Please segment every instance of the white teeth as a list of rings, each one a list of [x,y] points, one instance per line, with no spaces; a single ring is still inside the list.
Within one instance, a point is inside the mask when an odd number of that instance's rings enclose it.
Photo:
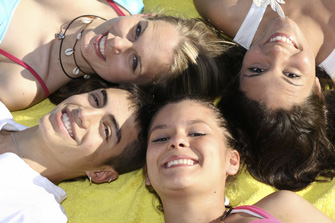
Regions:
[[[294,43],[288,38],[284,36],[277,36],[275,37],[270,39],[270,43],[271,42],[279,41],[287,43],[295,47]]]
[[[100,41],[99,46],[100,52],[103,57],[105,57],[105,43],[107,36],[104,36]]]
[[[194,161],[189,159],[178,159],[180,160],[175,160],[168,162],[166,166],[169,167],[180,164],[188,165],[192,166],[190,165],[194,165]]]
[[[68,113],[63,113],[62,116],[62,121],[68,132],[71,137],[73,138],[73,135],[71,126],[68,115],[66,114]]]

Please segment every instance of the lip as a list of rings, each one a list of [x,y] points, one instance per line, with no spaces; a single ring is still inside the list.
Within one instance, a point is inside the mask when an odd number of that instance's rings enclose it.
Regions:
[[[193,166],[198,164],[199,162],[198,160],[192,157],[185,155],[175,155],[168,157],[168,159],[166,160],[165,161],[161,166],[166,169],[171,168],[173,168],[183,166]],[[168,163],[173,161],[177,161],[178,160],[190,160],[194,162],[193,165],[191,165],[183,163],[175,164],[171,166],[168,167]]]
[[[287,34],[283,33],[276,33],[272,35],[271,35],[269,39],[264,43],[264,45],[270,43],[281,43],[285,44],[289,46],[293,46],[295,49],[299,49],[297,44],[293,37]],[[271,40],[277,37],[280,37],[278,36],[282,37],[286,37],[286,39],[287,39],[292,43],[285,42],[287,41],[279,40],[275,40],[271,42]]]
[[[61,111],[57,116],[57,122],[59,127],[61,131],[72,139],[75,140],[76,138],[76,134],[74,126],[74,120],[73,113],[68,110],[70,109],[65,108],[61,110]],[[70,135],[67,129],[62,120],[62,116],[65,112],[68,115],[70,124],[71,125],[72,133],[73,137]]]
[[[103,37],[108,35],[108,32],[104,33],[103,34],[98,36],[95,41],[94,43],[95,49],[97,56],[103,60],[105,62],[106,62],[106,58],[101,54],[100,49],[100,42]],[[105,45],[105,53],[106,55],[107,44],[107,40],[106,38]]]

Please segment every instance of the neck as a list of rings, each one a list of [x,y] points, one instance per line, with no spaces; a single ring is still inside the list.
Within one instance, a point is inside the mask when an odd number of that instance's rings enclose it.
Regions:
[[[73,79],[94,73],[93,70],[87,61],[86,61],[81,52],[81,42],[84,38],[84,34],[88,31],[94,28],[106,20],[97,16],[83,15],[85,16],[80,16],[69,22],[68,24],[61,28],[60,32],[56,33],[56,37],[60,43],[58,54],[60,65],[61,70],[68,78]]]
[[[17,145],[19,149],[17,149],[13,140],[10,132],[1,131],[0,136],[0,154],[7,152],[10,152],[14,153],[20,157],[22,156],[24,161],[34,170],[50,180],[52,182],[56,184],[60,183],[62,181],[80,176],[82,173],[75,173],[70,168],[66,169],[55,157],[54,154],[50,153],[48,148],[48,144],[38,134],[37,127],[33,127],[20,132],[14,132],[14,138]],[[17,151],[19,150],[21,154]]]
[[[216,222],[220,222],[222,216],[225,210],[224,199],[224,194],[220,195],[216,193],[207,194],[203,193],[198,193],[193,195],[179,196],[167,196],[166,198],[162,198],[165,220],[166,223],[185,223],[204,222],[208,222],[212,223]]]

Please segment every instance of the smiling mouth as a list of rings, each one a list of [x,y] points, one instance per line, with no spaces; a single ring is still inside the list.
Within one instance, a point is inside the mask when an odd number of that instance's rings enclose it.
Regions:
[[[269,40],[267,41],[270,43],[277,42],[281,42],[286,43],[292,46],[297,49],[298,49],[298,47],[294,40],[293,39],[293,38],[283,34],[276,34],[272,36],[271,36]]]
[[[101,35],[97,38],[95,42],[95,46],[96,52],[100,58],[102,58],[105,62],[106,60],[106,43],[108,32],[106,33]]]
[[[107,38],[107,36],[103,36],[105,37],[102,37],[99,43],[99,48],[101,55],[105,58],[103,59],[107,58],[105,56],[105,42]]]
[[[185,166],[192,166],[198,163],[198,162],[195,161],[190,159],[176,159],[178,160],[174,160],[170,161],[164,165],[165,168],[169,168],[170,167],[183,165],[183,166],[187,165]]]
[[[67,131],[71,137],[72,138],[74,139],[74,136],[72,130],[71,124],[69,120],[68,114],[67,113],[63,113],[61,119]]]

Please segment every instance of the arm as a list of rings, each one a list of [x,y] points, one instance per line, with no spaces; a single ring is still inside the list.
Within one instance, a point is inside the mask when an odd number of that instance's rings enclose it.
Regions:
[[[215,27],[222,31],[231,38],[234,38],[245,17],[248,12],[252,2],[251,0],[237,1],[239,0],[193,0],[196,8],[199,13],[204,19],[208,19]]]
[[[290,191],[277,191],[264,198],[254,205],[257,206],[268,212],[279,220],[286,223],[291,223],[296,222],[294,223],[302,222],[306,223],[310,222],[311,223],[318,222],[329,223],[334,221],[327,216],[302,197]]]

